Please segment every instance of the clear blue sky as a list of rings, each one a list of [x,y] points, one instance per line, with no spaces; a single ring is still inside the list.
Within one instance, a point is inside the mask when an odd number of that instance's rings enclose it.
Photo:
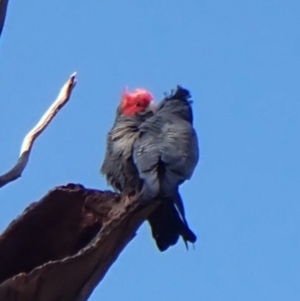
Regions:
[[[105,150],[105,136],[111,125],[123,85],[148,88],[158,99],[178,83],[190,89],[194,99],[195,126],[200,136],[201,160],[192,179],[182,187],[189,223],[199,236],[194,250],[187,252],[182,242],[164,253],[158,253],[146,224],[139,230],[137,236],[121,255],[92,296],[90,301],[142,300],[182,301],[186,300],[225,301],[300,301],[300,144],[299,140],[300,118],[300,1],[250,0],[237,1],[209,0],[155,0],[101,1],[41,0],[37,1],[10,1],[6,25],[0,43],[0,135],[1,145],[0,174],[6,171],[15,163],[24,134],[33,126],[56,96],[61,86],[73,71],[78,71],[78,83],[70,101],[36,143],[28,166],[22,178],[0,190],[0,229],[2,230],[32,202],[38,200],[52,187],[70,182],[79,182],[90,188],[107,189],[106,183],[98,172]]]

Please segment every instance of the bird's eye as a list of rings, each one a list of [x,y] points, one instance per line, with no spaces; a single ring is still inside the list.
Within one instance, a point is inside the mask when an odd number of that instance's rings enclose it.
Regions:
[[[136,107],[141,107],[141,103],[139,102],[137,102],[136,105]]]

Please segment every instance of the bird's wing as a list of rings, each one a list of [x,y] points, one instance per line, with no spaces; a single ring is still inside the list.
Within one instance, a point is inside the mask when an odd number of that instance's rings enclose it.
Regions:
[[[198,143],[196,134],[191,124],[171,114],[162,116],[157,114],[142,124],[140,128],[140,136],[136,141],[133,148],[133,157],[140,176],[144,180],[146,185],[151,188],[154,194],[159,191],[162,192],[172,191],[185,180],[190,178],[198,161]]]
[[[144,193],[145,197],[150,199],[158,195],[160,189],[160,185],[157,170],[159,164],[160,158],[160,151],[157,145],[161,139],[161,131],[159,127],[159,119],[156,117],[151,117],[140,126],[140,132],[139,136],[136,140],[133,147],[133,160],[139,173],[139,177],[144,181]],[[153,122],[151,122],[151,118]]]

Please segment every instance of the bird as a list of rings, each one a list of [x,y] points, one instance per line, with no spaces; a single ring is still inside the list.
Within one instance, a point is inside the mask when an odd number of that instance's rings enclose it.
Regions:
[[[199,152],[197,136],[193,126],[193,115],[189,91],[178,86],[176,90],[166,97],[156,106],[152,94],[144,89],[137,89],[130,94],[127,90],[123,93],[114,124],[107,136],[107,146],[105,158],[100,171],[105,175],[108,183],[117,191],[128,194],[139,194],[140,202],[146,202],[156,199],[161,199],[160,204],[148,217],[153,237],[159,250],[164,251],[177,243],[181,236],[187,247],[187,242],[195,243],[197,237],[189,227],[186,220],[183,202],[178,188],[185,180],[190,179],[199,159]]]
[[[113,187],[115,191],[129,194],[133,194],[137,190],[141,183],[141,181],[138,176],[137,170],[133,163],[132,152],[133,144],[137,136],[139,125],[154,114],[155,109],[155,105],[153,97],[150,92],[144,89],[136,89],[130,93],[125,88],[122,93],[120,103],[116,111],[116,115],[114,123],[107,135],[106,144],[107,144],[105,157],[100,170],[102,174],[104,174],[109,185]]]

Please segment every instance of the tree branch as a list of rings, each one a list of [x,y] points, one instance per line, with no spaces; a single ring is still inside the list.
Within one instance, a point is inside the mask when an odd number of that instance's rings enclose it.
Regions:
[[[137,199],[130,199],[108,191],[102,191],[87,189],[80,185],[70,184],[55,188],[38,202],[29,206],[20,217],[10,224],[6,231],[0,237],[0,300],[11,301],[86,301],[127,244],[133,239],[138,228],[160,203],[156,201],[147,205],[139,203]]]
[[[21,176],[28,162],[30,153],[34,142],[37,137],[41,134],[51,121],[60,109],[66,104],[70,97],[72,91],[76,84],[76,73],[73,73],[68,80],[64,85],[61,90],[57,98],[54,102],[44,114],[39,121],[29,133],[25,137],[22,144],[19,158],[15,166],[8,172],[0,177],[0,188],[9,183],[15,180]]]
[[[1,36],[4,25],[6,14],[8,4],[9,0],[0,0],[0,36]]]

